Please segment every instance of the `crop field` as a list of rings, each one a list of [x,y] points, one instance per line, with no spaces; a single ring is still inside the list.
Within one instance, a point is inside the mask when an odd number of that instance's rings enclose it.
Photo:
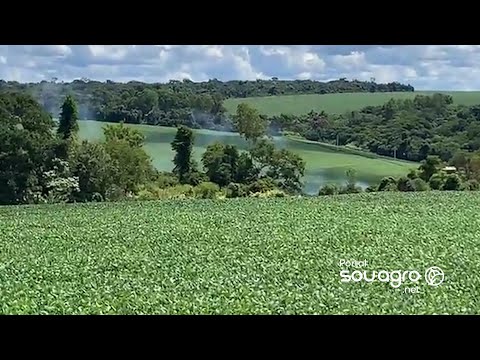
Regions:
[[[322,94],[293,95],[262,97],[228,99],[223,103],[229,113],[234,113],[239,103],[245,102],[258,109],[260,113],[267,115],[292,114],[298,115],[305,114],[313,110],[318,112],[322,111],[339,114],[344,112],[358,110],[367,106],[377,106],[385,103],[392,98],[399,99],[413,98],[417,95],[431,95],[435,93],[449,94],[453,97],[454,103],[458,104],[471,105],[480,104],[480,92],[476,91],[467,92],[425,91],[420,91],[416,92],[378,93],[348,93]]]
[[[0,313],[7,314],[432,314],[480,314],[480,196],[474,193],[424,193],[382,193],[314,198],[203,200],[192,200],[0,207]],[[430,286],[423,278],[414,284],[408,278],[397,288],[385,281],[341,283],[339,262],[343,259],[365,261],[367,271],[418,271],[422,276],[427,268],[437,266],[444,271],[444,282],[437,286]]]
[[[343,184],[346,180],[345,172],[350,168],[356,169],[359,185],[364,186],[378,182],[385,176],[399,176],[406,175],[411,168],[418,168],[419,164],[416,163],[376,157],[371,154],[360,155],[342,151],[316,143],[281,137],[277,137],[275,141],[278,147],[284,147],[300,155],[306,162],[306,171],[304,179],[305,191],[310,194],[317,194],[320,186],[326,183],[334,183]],[[145,149],[152,158],[154,166],[163,171],[171,171],[174,165],[172,161],[174,154],[170,144],[175,135],[176,128],[141,125],[127,125],[138,129],[146,135]],[[217,141],[228,144],[236,145],[240,149],[246,149],[245,141],[238,134],[233,133],[205,130],[195,130],[194,158],[200,163],[202,155],[208,145]],[[102,139],[102,127],[108,123],[89,121],[79,121],[80,137],[92,140]]]

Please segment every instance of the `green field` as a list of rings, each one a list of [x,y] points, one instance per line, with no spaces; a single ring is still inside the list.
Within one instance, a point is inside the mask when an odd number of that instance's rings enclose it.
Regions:
[[[421,91],[417,92],[379,93],[348,93],[296,95],[244,98],[227,99],[224,104],[228,112],[234,113],[239,103],[246,102],[259,110],[263,114],[267,115],[292,114],[299,115],[307,113],[311,110],[337,114],[360,109],[366,106],[373,106],[382,105],[392,98],[399,99],[413,98],[417,95],[431,95],[437,92],[452,95],[455,104],[473,105],[480,104],[480,92],[476,91],[468,92]]]
[[[220,201],[192,200],[0,207],[0,313],[5,314],[434,314],[480,314],[480,278],[480,196],[475,193],[430,193],[381,193],[302,199],[233,199]],[[422,276],[427,268],[438,265],[445,273],[444,283],[436,287],[427,285],[423,278],[416,284],[407,279],[398,289],[383,281],[340,283],[340,259],[351,260],[367,260],[367,271],[417,270]],[[419,293],[405,294],[405,287],[418,286]]]
[[[345,183],[345,172],[350,168],[355,169],[361,187],[380,181],[384,176],[399,176],[404,175],[412,168],[417,168],[419,164],[402,161],[396,161],[392,159],[375,157],[372,153],[362,156],[311,142],[279,137],[274,140],[279,147],[285,147],[300,155],[306,162],[306,173],[304,179],[305,191],[311,194],[316,194],[320,186],[328,182]],[[171,142],[175,136],[176,128],[141,125],[126,125],[136,127],[146,135],[146,143],[145,148],[153,160],[153,164],[160,170],[170,171],[174,168],[172,161],[174,154],[170,146]],[[208,145],[216,141],[236,145],[241,149],[246,149],[246,143],[238,134],[205,130],[195,130],[195,137],[194,157],[200,162],[201,156]],[[80,121],[80,137],[93,140],[102,138],[102,128],[106,123],[91,121]]]

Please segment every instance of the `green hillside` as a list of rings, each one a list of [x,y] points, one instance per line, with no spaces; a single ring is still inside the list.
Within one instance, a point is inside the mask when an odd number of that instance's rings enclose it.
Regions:
[[[317,111],[324,111],[327,113],[343,113],[349,111],[358,110],[366,106],[376,106],[384,104],[391,98],[400,99],[414,98],[417,95],[431,95],[435,93],[449,94],[453,97],[454,103],[458,104],[471,105],[480,104],[480,91],[464,92],[421,91],[419,92],[375,93],[346,93],[297,95],[278,96],[243,98],[228,99],[223,103],[229,113],[234,113],[239,103],[245,102],[257,108],[262,114],[269,115],[290,114],[299,115],[307,113],[312,110]]]

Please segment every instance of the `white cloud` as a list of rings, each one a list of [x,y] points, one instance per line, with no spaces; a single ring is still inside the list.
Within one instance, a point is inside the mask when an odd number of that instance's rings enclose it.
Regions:
[[[403,46],[345,45],[334,46],[330,45],[126,45],[0,45],[0,79],[23,81],[39,81],[54,77],[67,81],[84,77],[99,80],[164,82],[172,79],[200,81],[215,78],[222,80],[250,80],[275,77],[282,79],[309,79],[325,81],[342,77],[350,79],[368,80],[374,76],[378,82],[408,82],[418,89],[477,89],[480,85],[480,45],[407,45]]]
[[[343,69],[352,69],[359,68],[367,64],[364,52],[354,51],[347,55],[334,55],[332,59],[332,63]]]

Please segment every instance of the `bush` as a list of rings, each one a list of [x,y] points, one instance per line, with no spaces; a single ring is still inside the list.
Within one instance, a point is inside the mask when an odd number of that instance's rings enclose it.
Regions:
[[[276,185],[274,181],[270,178],[265,178],[257,180],[248,186],[248,193],[263,193],[272,190],[276,189]]]
[[[467,182],[466,181],[467,189],[471,191],[476,191],[480,189],[480,185],[478,181],[474,179],[472,179]]]
[[[444,183],[442,187],[442,190],[449,191],[459,191],[462,184],[461,180],[457,174],[449,174],[446,178]]]
[[[75,201],[100,201],[105,198],[107,189],[112,186],[116,178],[112,176],[111,159],[102,144],[84,141],[75,147],[71,157],[72,169],[73,174],[79,179],[79,191],[75,196]]]
[[[336,184],[325,184],[325,185],[321,187],[318,193],[319,196],[334,195],[340,194],[339,193],[340,190]]]
[[[213,199],[217,197],[217,193],[221,190],[217,184],[210,182],[202,182],[194,188],[194,190],[195,196],[204,199]]]
[[[229,198],[245,197],[247,195],[248,189],[247,185],[238,183],[231,183],[227,186],[226,191],[226,197]]]
[[[185,184],[190,184],[188,185],[196,186],[204,182],[209,182],[209,180],[208,176],[204,173],[198,171],[194,171],[185,175]]]
[[[415,190],[412,183],[412,180],[407,177],[400,177],[397,182],[397,190],[403,192],[410,192]]]
[[[379,185],[378,184],[376,185],[369,185],[365,190],[365,192],[371,193],[372,192],[376,192],[378,189]]]
[[[427,191],[430,189],[428,183],[426,183],[423,179],[419,178],[414,178],[416,179],[410,180],[414,191]]]
[[[407,178],[413,180],[420,177],[419,176],[418,170],[414,169],[413,169],[407,174]]]
[[[194,197],[195,193],[194,192],[194,188],[192,185],[186,184],[180,184],[182,185],[177,185],[171,188],[165,189],[164,190],[164,194],[168,194],[167,198],[177,198]]]
[[[378,187],[378,191],[396,191],[397,189],[397,182],[395,178],[390,176],[391,177],[386,177],[382,179]]]
[[[346,185],[339,189],[339,194],[349,194],[360,193],[363,191],[361,187],[350,184]]]
[[[45,190],[46,196],[44,196],[47,202],[52,203],[72,201],[80,191],[79,182],[79,178],[75,176],[71,176],[71,173],[69,163],[61,159],[55,158],[52,162],[52,169],[43,173],[42,177],[45,185]]]
[[[444,181],[443,175],[440,173],[436,173],[432,175],[429,181],[429,185],[432,190],[439,190],[443,187]]]
[[[159,172],[156,176],[155,182],[161,190],[166,188],[175,186],[179,184],[179,181],[177,177],[173,173],[165,172]]]
[[[122,200],[126,198],[126,194],[124,190],[120,187],[117,185],[112,185],[107,189],[105,197],[107,201],[118,201]]]

